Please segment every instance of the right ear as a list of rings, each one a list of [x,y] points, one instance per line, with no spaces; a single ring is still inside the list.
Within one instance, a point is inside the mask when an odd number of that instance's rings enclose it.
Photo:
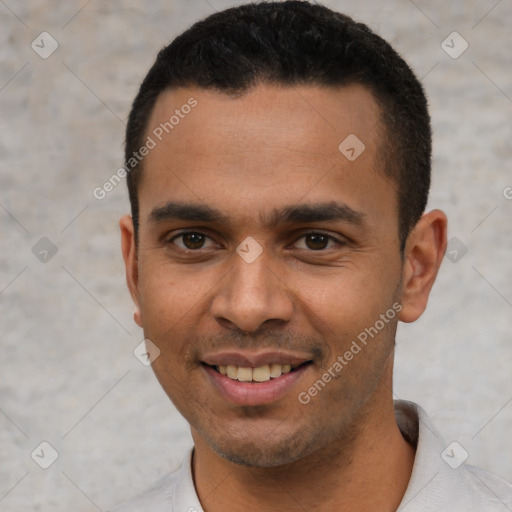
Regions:
[[[139,303],[138,282],[138,273],[137,250],[134,227],[132,217],[129,215],[125,215],[120,219],[119,224],[121,232],[121,242],[123,258],[125,263],[126,277],[127,285],[136,307],[134,314],[134,321],[142,328],[142,322]]]

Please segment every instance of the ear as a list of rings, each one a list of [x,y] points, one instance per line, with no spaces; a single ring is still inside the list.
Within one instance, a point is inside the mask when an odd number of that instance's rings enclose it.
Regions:
[[[121,232],[121,240],[122,252],[125,264],[127,285],[136,307],[134,315],[134,321],[142,328],[142,322],[140,310],[138,288],[138,273],[137,250],[132,216],[126,215],[120,219],[119,224]]]
[[[447,242],[446,234],[447,230],[447,216],[441,211],[436,209],[424,214],[418,222],[408,237],[404,253],[404,260],[402,288],[402,308],[398,319],[407,323],[416,321],[422,314],[426,308],[429,295],[435,280],[446,250]]]

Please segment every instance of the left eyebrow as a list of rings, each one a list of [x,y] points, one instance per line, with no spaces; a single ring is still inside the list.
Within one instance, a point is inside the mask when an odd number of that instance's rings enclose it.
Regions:
[[[274,227],[280,224],[287,223],[307,223],[331,221],[341,221],[358,225],[362,224],[365,218],[365,214],[355,210],[343,203],[333,201],[326,203],[320,203],[293,205],[287,206],[283,208],[273,210],[264,224],[269,227]]]
[[[285,223],[309,223],[331,221],[340,221],[362,226],[367,216],[363,212],[357,211],[343,203],[332,201],[323,203],[308,203],[296,205],[290,205],[280,208],[274,208],[268,216],[260,216],[261,223],[267,228],[272,228]],[[231,225],[230,217],[219,210],[203,204],[176,202],[171,201],[162,206],[154,208],[149,215],[150,222],[156,223],[173,220],[180,220]]]

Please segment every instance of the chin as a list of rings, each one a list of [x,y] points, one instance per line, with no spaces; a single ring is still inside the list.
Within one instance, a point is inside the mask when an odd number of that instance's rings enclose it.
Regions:
[[[296,432],[294,435],[279,439],[273,439],[268,435],[258,439],[236,438],[211,439],[212,437],[206,437],[206,440],[212,450],[225,459],[236,464],[253,467],[268,468],[290,464],[309,455],[319,448],[313,437],[308,442],[308,437]]]
[[[216,452],[219,455],[233,463],[245,466],[254,467],[267,468],[286,465],[292,463],[306,455],[300,452],[291,452],[288,443],[283,446],[273,447],[268,446],[263,450],[259,447],[248,445],[244,445],[238,450],[236,446],[232,446],[227,449],[219,449],[219,447],[211,446]]]

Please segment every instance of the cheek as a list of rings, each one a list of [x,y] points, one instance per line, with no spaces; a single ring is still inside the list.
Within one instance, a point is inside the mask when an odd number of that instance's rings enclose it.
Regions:
[[[212,294],[221,277],[217,272],[187,272],[188,268],[181,268],[177,265],[171,265],[165,262],[155,261],[146,263],[139,271],[140,306],[145,336],[153,341],[161,351],[160,363],[173,367],[175,372],[183,373],[195,368],[193,364],[188,365],[193,348],[191,340],[194,335],[200,332],[207,332],[213,320],[207,313],[212,300]]]
[[[374,271],[364,272],[360,270],[349,270],[339,269],[338,273],[326,276],[320,280],[316,278],[312,278],[301,284],[300,298],[305,306],[305,315],[309,311],[313,317],[317,317],[320,325],[330,329],[336,333],[350,332],[359,326],[363,326],[370,321],[374,321],[386,310],[390,295],[390,286],[383,281],[383,276],[378,277]]]
[[[187,319],[187,314],[193,309],[197,299],[190,289],[185,290],[179,279],[169,275],[169,270],[163,265],[154,265],[149,272],[142,268],[139,272],[139,282],[140,306],[145,336],[153,341],[161,351],[163,356],[167,356],[167,352],[172,351],[175,355],[181,353],[183,349],[183,338],[181,334]]]
[[[394,289],[398,284],[382,272],[379,279],[379,271],[369,266],[367,272],[342,272],[321,282],[310,283],[302,294],[303,310],[309,324],[325,339],[325,357],[321,371],[329,370],[338,357],[342,357],[343,372],[344,378],[355,378],[367,368],[371,367],[375,361],[380,360],[392,344],[394,337],[394,318],[397,312],[392,308],[395,302]],[[384,324],[380,316],[389,312]],[[339,372],[333,372],[340,378]]]

